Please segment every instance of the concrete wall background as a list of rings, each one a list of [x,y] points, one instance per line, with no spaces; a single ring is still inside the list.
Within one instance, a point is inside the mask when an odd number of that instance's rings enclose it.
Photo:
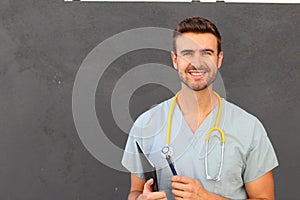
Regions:
[[[79,138],[73,121],[72,110],[72,89],[76,74],[82,61],[95,46],[114,34],[137,27],[161,27],[173,29],[178,22],[188,16],[199,15],[205,16],[215,22],[222,33],[225,58],[221,72],[226,87],[227,99],[239,105],[260,118],[268,132],[279,158],[280,166],[274,172],[276,183],[276,199],[297,200],[300,192],[297,188],[299,178],[300,158],[299,146],[300,142],[299,130],[300,108],[300,72],[299,39],[300,5],[197,3],[184,4],[180,3],[66,3],[61,0],[50,1],[42,0],[38,1],[30,0],[21,1],[13,0],[1,0],[0,5],[0,125],[1,129],[0,150],[0,199],[10,200],[25,199],[55,199],[60,200],[73,199],[106,200],[125,199],[129,189],[129,175],[109,168],[98,161],[86,150]],[[172,65],[167,53],[153,50],[144,50],[119,57],[108,69],[105,76],[99,83],[96,96],[96,108],[100,124],[112,134],[107,135],[114,143],[123,148],[126,140],[126,134],[116,127],[110,109],[110,97],[113,86],[120,76],[138,64],[154,62]],[[131,101],[130,111],[134,118],[150,105],[172,95],[167,89],[156,85],[147,85],[136,92]],[[148,99],[149,94],[155,94],[156,99]]]

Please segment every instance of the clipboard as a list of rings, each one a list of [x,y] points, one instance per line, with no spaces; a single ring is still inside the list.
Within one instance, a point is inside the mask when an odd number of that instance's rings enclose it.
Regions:
[[[159,191],[158,186],[158,181],[156,171],[156,169],[152,162],[149,160],[141,146],[138,141],[136,141],[136,145],[139,153],[139,159],[140,157],[142,167],[146,181],[152,178],[153,178],[154,181],[152,185],[152,192]]]

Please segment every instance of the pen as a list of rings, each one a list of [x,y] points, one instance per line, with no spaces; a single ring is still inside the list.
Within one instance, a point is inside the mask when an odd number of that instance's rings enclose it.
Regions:
[[[166,158],[170,168],[174,176],[178,174],[177,173],[174,166],[173,162],[169,154],[168,156],[167,154]]]

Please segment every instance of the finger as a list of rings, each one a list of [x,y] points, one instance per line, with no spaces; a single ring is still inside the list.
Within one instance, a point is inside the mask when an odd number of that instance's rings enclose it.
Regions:
[[[148,180],[144,185],[144,192],[152,192],[152,188],[153,180],[152,178]]]
[[[153,192],[148,195],[148,198],[151,199],[166,199],[167,197],[165,191],[160,191],[156,192]]]
[[[190,191],[190,184],[186,184],[178,182],[172,182],[171,185],[172,189],[174,189],[184,191]]]
[[[192,193],[180,190],[172,190],[172,194],[174,194],[174,196],[180,199],[182,199],[191,198],[193,194]]]
[[[182,200],[184,198],[180,197],[175,197],[174,200]]]
[[[175,196],[174,199],[175,200],[182,200],[184,198]]]
[[[172,176],[171,179],[172,182],[180,182],[186,184],[195,182],[194,181],[194,179],[190,178],[191,177],[176,175],[178,176]]]
[[[186,192],[185,191],[177,190],[172,190],[172,194],[176,197],[180,199],[180,198],[183,199],[188,196]]]

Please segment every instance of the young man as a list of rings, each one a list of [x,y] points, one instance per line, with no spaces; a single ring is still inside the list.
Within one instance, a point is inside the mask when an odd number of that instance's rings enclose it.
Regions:
[[[131,187],[128,200],[181,199],[189,200],[224,199],[274,199],[274,184],[272,171],[278,164],[276,156],[272,146],[262,125],[259,120],[245,111],[221,98],[213,91],[212,84],[215,80],[222,63],[223,55],[221,48],[221,36],[216,26],[207,19],[200,17],[190,17],[179,23],[175,31],[173,39],[174,50],[171,54],[174,67],[178,72],[181,82],[181,89],[175,97],[162,103],[146,112],[139,117],[132,128],[128,139],[122,163],[131,173]],[[151,188],[153,180],[145,180],[138,156],[138,152],[135,145],[135,141],[139,141],[142,147],[156,167],[159,191],[154,193]],[[161,154],[162,150],[166,145],[172,149],[172,158],[178,175],[174,177],[165,158]],[[167,122],[171,119],[171,123]]]

